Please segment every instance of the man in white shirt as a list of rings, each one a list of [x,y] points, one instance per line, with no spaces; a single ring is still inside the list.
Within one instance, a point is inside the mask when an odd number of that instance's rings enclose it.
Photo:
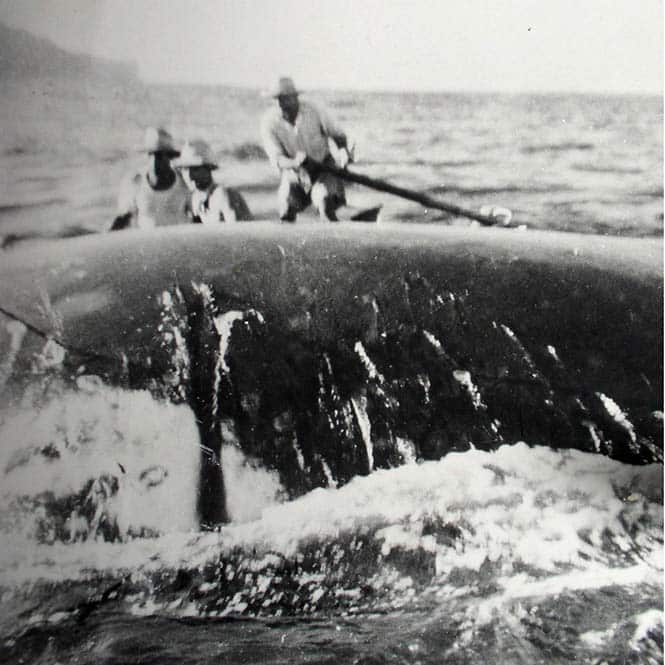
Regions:
[[[145,171],[131,174],[123,181],[118,199],[118,212],[109,230],[114,231],[132,227],[146,229],[162,226],[189,223],[186,211],[188,192],[182,180],[171,166],[171,160],[180,154],[174,147],[171,135],[163,129],[150,127],[146,130],[143,149],[150,157]]]
[[[334,142],[338,150],[337,162],[343,169],[350,160],[346,135],[334,122],[326,112],[310,103],[299,99],[299,93],[290,77],[280,78],[278,84],[271,94],[278,104],[267,111],[261,122],[261,131],[264,147],[271,161],[281,172],[281,180],[278,192],[279,215],[282,221],[295,222],[297,213],[305,209],[311,202],[316,207],[322,220],[337,221],[336,210],[346,204],[344,185],[340,179],[317,168],[316,163],[335,163],[330,151],[329,138]]]
[[[223,186],[219,181],[215,179],[213,173],[218,167],[215,156],[208,143],[199,139],[187,142],[182,148],[181,155],[172,162],[172,166],[181,172],[185,183],[191,193],[191,197],[188,207],[193,222],[205,224],[217,224],[221,222],[233,223],[238,221],[251,220],[252,216],[248,206],[242,195],[235,189]]]

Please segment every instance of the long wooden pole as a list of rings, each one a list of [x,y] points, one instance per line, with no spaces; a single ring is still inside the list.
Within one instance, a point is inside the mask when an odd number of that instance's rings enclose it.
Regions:
[[[473,219],[486,226],[496,225],[500,220],[495,217],[489,216],[449,203],[439,200],[419,192],[394,185],[385,181],[373,178],[341,168],[331,164],[317,163],[317,167],[344,180],[352,182],[380,191],[419,203],[425,207],[444,211],[456,215]]]

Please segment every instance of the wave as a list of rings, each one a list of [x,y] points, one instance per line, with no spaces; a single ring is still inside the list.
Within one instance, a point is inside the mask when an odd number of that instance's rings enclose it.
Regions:
[[[634,196],[649,198],[662,199],[664,194],[663,186],[659,187],[656,187],[652,189],[646,189],[635,192]]]
[[[467,196],[489,196],[497,194],[549,194],[570,191],[569,187],[565,185],[549,184],[551,185],[532,185],[524,186],[513,184],[493,187],[489,186],[472,187],[468,187],[457,185],[442,185],[425,190],[428,194],[443,195],[452,193]]]
[[[54,205],[62,205],[68,203],[68,199],[61,197],[53,197],[35,201],[31,201],[19,203],[0,204],[0,214],[14,212],[25,209],[29,209],[46,207]]]
[[[562,142],[564,143],[542,144],[529,145],[522,147],[521,152],[525,154],[533,154],[543,152],[554,152],[577,151],[586,151],[594,149],[594,144],[586,142]]]
[[[91,235],[99,232],[98,229],[89,227],[81,224],[69,224],[58,228],[30,229],[23,231],[18,230],[0,235],[0,249],[7,250],[12,248],[22,242],[55,239],[64,239],[87,235]]]
[[[267,159],[267,155],[263,147],[257,143],[249,142],[245,142],[228,149],[222,150],[222,154],[231,157],[240,161],[264,161]]]
[[[116,202],[116,196],[114,196],[114,192],[106,192],[88,200],[87,200],[75,207],[79,210],[96,209],[101,209],[105,210],[112,209]]]
[[[51,186],[63,180],[63,176],[59,174],[21,174],[16,180],[17,184],[29,183],[32,184],[43,184]]]
[[[133,391],[107,387],[95,375],[80,375],[72,387],[67,388],[44,377],[44,382],[35,384],[22,407],[6,410],[2,414],[0,437],[4,442],[0,454],[0,470],[3,480],[0,495],[0,529],[8,539],[48,544],[93,541],[127,541],[137,537],[153,537],[167,533],[192,531],[197,528],[196,503],[200,453],[199,437],[193,413],[187,406],[167,403],[154,398],[148,391]],[[222,453],[222,462],[225,468],[228,511],[236,523],[258,518],[263,507],[281,497],[281,487],[273,474],[255,466],[232,445],[227,443]],[[42,362],[58,350],[52,342],[51,347],[42,353]]]
[[[361,108],[365,106],[366,102],[363,98],[354,99],[341,97],[336,99],[331,103],[331,107],[336,108],[344,109],[351,108]]]
[[[610,224],[595,220],[591,220],[587,222],[587,229],[580,229],[579,232],[592,233],[598,235],[613,235],[626,238],[632,237],[636,237],[635,228],[629,223],[618,224],[616,223]],[[646,238],[663,238],[662,217],[659,222],[652,227],[641,227],[639,231],[639,237]]]
[[[609,173],[624,174],[628,175],[633,174],[640,174],[644,172],[641,168],[633,167],[627,167],[592,164],[577,164],[570,167],[576,171],[598,173]]]
[[[382,160],[360,159],[355,163],[360,166],[375,166],[392,167],[415,166],[426,166],[438,168],[451,167],[459,167],[476,166],[483,163],[478,160],[461,159],[459,160],[436,160],[417,158],[411,160],[407,159],[401,160]]]
[[[130,157],[130,153],[125,150],[117,149],[110,152],[105,153],[99,156],[99,162],[106,164],[114,164],[126,160]]]
[[[146,393],[108,389],[94,376],[80,376],[75,391],[61,390],[52,385],[47,388],[48,397],[28,400],[29,407],[4,413],[2,432],[3,447],[0,460],[3,477],[1,524],[12,524],[12,531],[24,539],[47,543],[96,539],[115,540],[189,529],[196,527],[195,494],[198,470],[198,436],[188,408],[158,404]]]
[[[39,151],[34,150],[34,148],[30,148],[25,146],[13,146],[2,151],[2,156],[8,156],[8,157],[29,155],[34,154],[39,154]]]
[[[274,196],[277,190],[278,185],[278,181],[277,180],[265,182],[266,181],[242,182],[233,187],[244,193],[248,193],[260,195],[263,194],[269,194]]]
[[[441,602],[463,596],[470,598],[489,580],[493,590],[486,602],[497,605],[540,593],[555,595],[567,588],[589,589],[644,581],[659,584],[662,571],[662,464],[638,468],[580,451],[555,451],[522,443],[487,452],[476,450],[448,455],[442,460],[404,466],[353,479],[342,488],[318,489],[292,502],[267,504],[253,521],[226,525],[216,534],[168,534],[149,543],[131,539],[120,546],[88,538],[74,544],[7,548],[0,569],[2,586],[47,580],[52,593],[66,593],[72,581],[99,583],[92,571],[105,571],[108,582],[119,581],[116,598],[129,613],[201,617],[299,615],[385,610],[427,600]],[[166,486],[171,477],[149,466],[144,477],[129,466],[147,498],[124,505],[134,521],[138,511],[158,511],[173,523],[184,508]],[[176,451],[174,436],[166,434],[172,422],[156,423],[160,435],[151,448],[168,443],[167,456]],[[112,465],[119,477],[118,462],[129,463],[119,450]],[[157,439],[143,426],[142,445]],[[250,482],[244,490],[246,501],[254,500]],[[100,451],[109,443],[93,441]],[[104,459],[114,459],[107,446]]]
[[[30,140],[23,143],[16,143],[5,148],[0,153],[0,155],[4,157],[28,157],[40,155],[47,155],[53,153],[53,148],[40,141]],[[21,141],[21,139],[15,136],[15,140]]]

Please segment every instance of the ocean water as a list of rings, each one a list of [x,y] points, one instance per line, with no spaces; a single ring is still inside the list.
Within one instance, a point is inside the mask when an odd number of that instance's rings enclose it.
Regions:
[[[107,386],[93,377],[82,375],[73,390],[44,373],[19,407],[4,413],[1,425],[3,482],[0,492],[0,587],[2,599],[0,654],[6,663],[416,663],[647,663],[662,662],[663,628],[662,593],[662,464],[634,467],[588,453],[511,444],[492,452],[452,453],[438,461],[406,463],[284,502],[274,477],[245,459],[229,441],[223,452],[233,522],[214,533],[197,532],[193,514],[198,448],[194,416],[186,407],[154,400],[150,393]]]
[[[660,97],[565,95],[338,93],[311,91],[306,97],[329,108],[356,144],[357,171],[475,210],[486,204],[511,208],[516,223],[532,228],[634,236],[661,236],[663,225],[663,103]],[[28,229],[53,230],[68,224],[103,230],[114,215],[118,184],[126,171],[141,168],[140,146],[144,127],[160,123],[171,130],[177,140],[198,137],[207,138],[219,156],[221,180],[242,190],[256,218],[274,218],[277,176],[262,153],[258,130],[260,115],[270,102],[255,91],[214,87],[180,86],[151,86],[136,82],[123,87],[58,80],[3,81],[3,103],[0,112],[0,232],[9,233]],[[354,186],[349,193],[349,202],[363,206],[383,202],[385,219],[462,223],[398,198]]]
[[[11,663],[423,663],[663,663],[663,524],[662,463],[637,467],[580,451],[556,451],[515,441],[494,451],[470,450],[430,462],[416,459],[404,441],[404,464],[287,500],[278,477],[241,452],[231,423],[225,423],[222,455],[230,523],[214,533],[199,531],[195,508],[201,450],[195,415],[184,403],[106,382],[80,364],[72,381],[63,379],[66,350],[3,318],[0,339],[10,351],[0,361],[0,394],[21,369],[21,394],[4,401],[0,413],[0,661]],[[488,204],[511,207],[517,222],[528,227],[632,236],[662,235],[662,99],[635,97],[311,93],[309,98],[328,104],[357,145],[357,170],[473,209]],[[117,186],[127,169],[141,168],[140,144],[145,125],[164,124],[179,138],[207,137],[220,157],[220,177],[243,192],[256,216],[274,218],[276,177],[258,145],[258,120],[267,101],[256,92],[215,88],[130,85],[121,89],[59,81],[4,82],[0,121],[0,235],[28,231],[57,236],[68,225],[102,231],[113,217]],[[352,187],[349,198],[360,205],[383,202],[387,219],[464,224],[391,197]],[[611,415],[629,433],[631,424],[618,406]]]

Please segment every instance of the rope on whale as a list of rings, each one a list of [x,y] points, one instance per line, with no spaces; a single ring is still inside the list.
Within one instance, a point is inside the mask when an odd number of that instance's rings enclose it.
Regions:
[[[93,360],[118,361],[118,358],[100,353],[95,351],[82,349],[70,344],[66,343],[55,334],[46,332],[17,314],[0,305],[0,313],[13,320],[25,326],[27,330],[46,340],[51,340],[55,342],[69,353]],[[136,365],[138,367],[145,368],[146,366],[140,363],[133,363],[127,359],[126,362]]]
[[[85,359],[108,362],[116,364],[119,363],[125,368],[142,369],[149,369],[147,364],[129,360],[124,353],[120,358],[113,356],[103,354],[95,351],[82,349],[73,345],[66,343],[56,335],[45,331],[0,304],[0,313],[22,325],[29,331],[43,339],[49,341],[53,341],[60,346],[67,352]],[[199,447],[212,464],[220,468],[222,467],[221,462],[215,452],[209,447],[199,443]]]

